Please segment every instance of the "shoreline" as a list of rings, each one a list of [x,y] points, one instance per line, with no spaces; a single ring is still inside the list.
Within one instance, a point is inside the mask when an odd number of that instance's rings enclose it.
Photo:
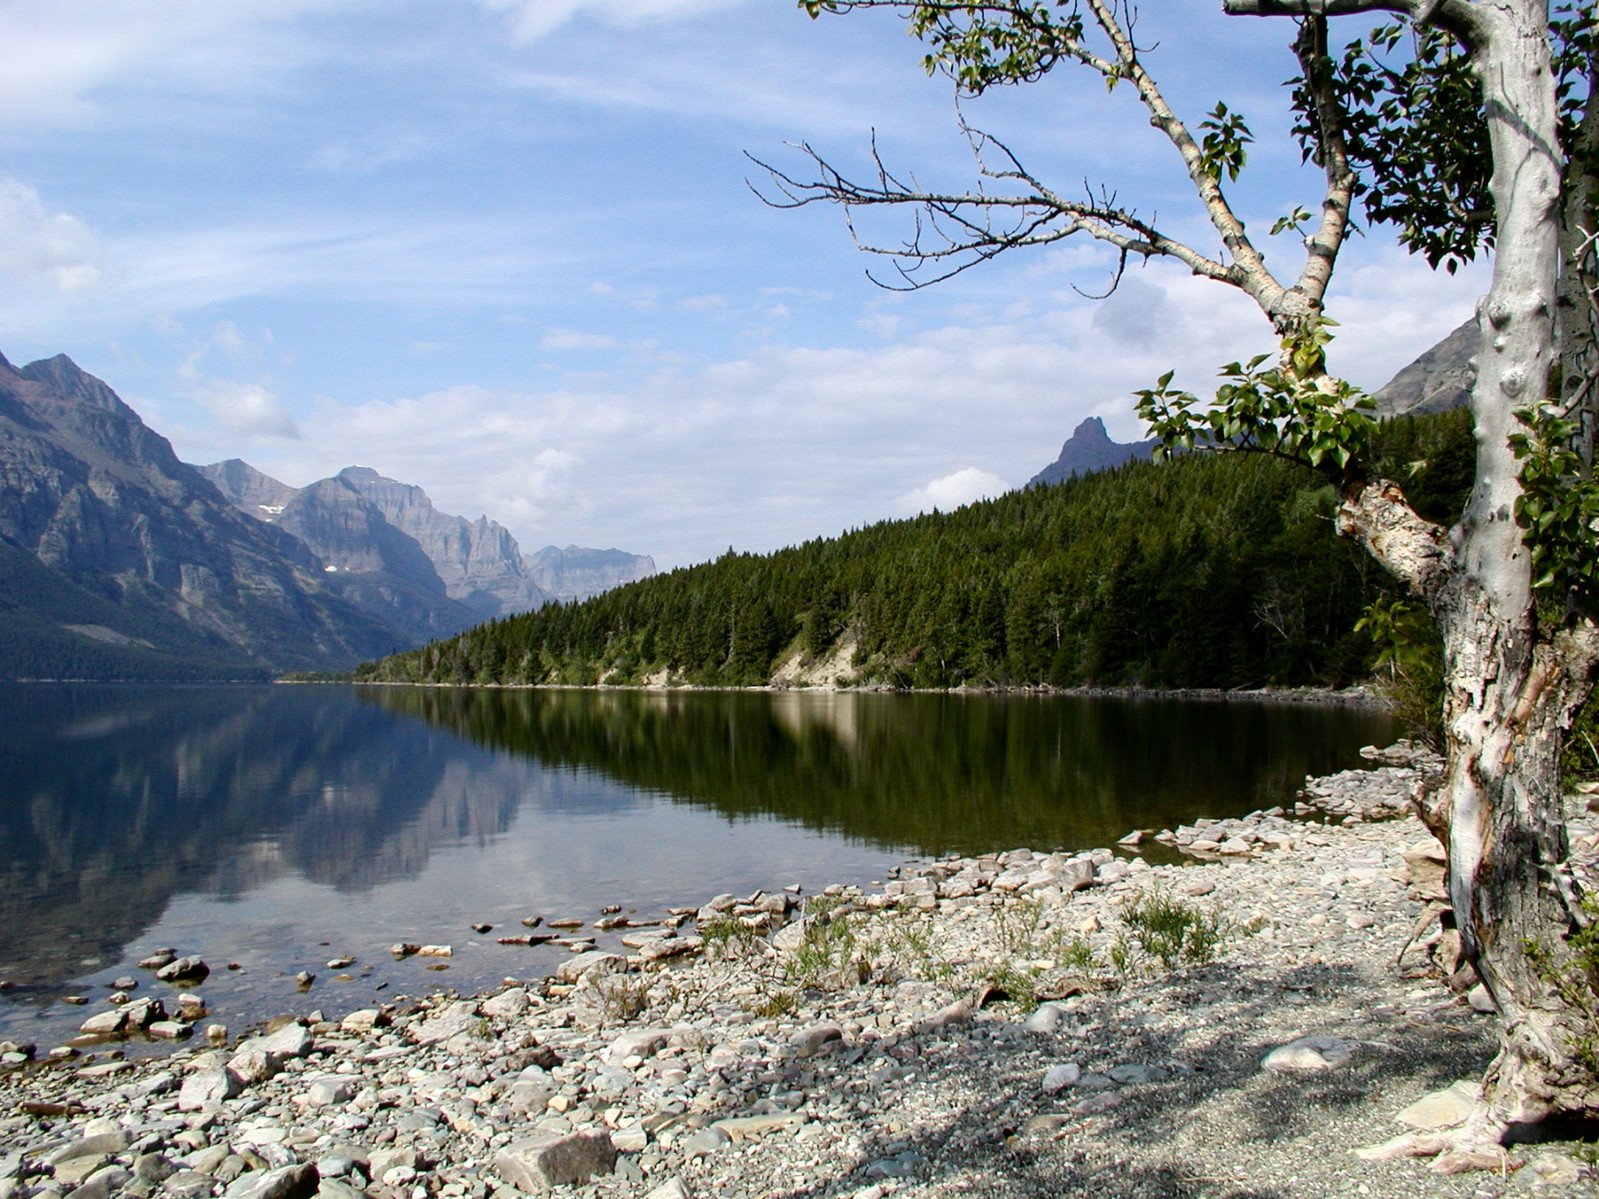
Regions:
[[[739,686],[680,683],[616,684],[496,683],[456,683],[406,682],[350,679],[327,680],[280,677],[272,680],[273,684],[337,685],[431,689],[609,692],[655,694],[692,693],[932,695],[994,697],[1161,699],[1193,700],[1203,702],[1270,702],[1320,704],[1328,706],[1391,709],[1391,703],[1366,684],[1339,689],[1315,687],[1272,687],[1241,689],[1203,688],[1172,689],[1133,687],[969,686],[950,688],[897,688],[881,685],[796,684]]]
[[[311,1024],[289,1018],[261,1036],[129,1062],[108,1044],[92,1058],[6,1066],[0,1083],[0,1199],[68,1194],[212,1195],[322,1194],[330,1199],[542,1194],[545,1177],[568,1177],[584,1199],[1063,1195],[1172,1196],[1478,1196],[1483,1176],[1442,1180],[1414,1161],[1364,1162],[1351,1151],[1403,1131],[1393,1114],[1424,1096],[1479,1075],[1494,1047],[1494,1023],[1451,988],[1423,946],[1401,949],[1426,893],[1425,830],[1401,811],[1426,764],[1406,755],[1400,763],[1308,781],[1298,816],[1277,810],[1162,832],[1193,861],[1159,866],[1106,848],[1082,854],[1010,853],[905,863],[874,891],[832,886],[796,912],[789,892],[720,897],[674,914],[678,928],[638,928],[631,954],[573,954],[551,978],[524,980],[476,996],[434,995]],[[1153,895],[1220,935],[1210,962],[1177,954],[1170,970],[1142,942],[1129,912]],[[1592,1194],[1583,1164],[1557,1146],[1517,1154],[1530,1164],[1491,1193]]]

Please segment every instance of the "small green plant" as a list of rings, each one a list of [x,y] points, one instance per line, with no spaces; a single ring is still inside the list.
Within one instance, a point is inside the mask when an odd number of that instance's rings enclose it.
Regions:
[[[1377,649],[1375,686],[1388,701],[1411,737],[1435,749],[1442,748],[1443,654],[1441,637],[1429,613],[1421,606],[1399,598],[1390,602],[1374,601],[1354,626],[1355,632],[1368,635]]]
[[[1034,976],[1010,963],[1003,963],[988,970],[980,976],[979,981],[996,991],[1000,991],[1014,1003],[1021,1007],[1029,1009],[1037,1005],[1036,982]]]
[[[600,1002],[600,1011],[607,1021],[624,1022],[635,1019],[649,1008],[650,980],[640,976],[613,975],[599,981],[596,986]]]
[[[1083,937],[1073,937],[1070,941],[1061,946],[1058,953],[1060,964],[1065,968],[1085,971],[1093,969],[1096,964],[1096,959],[1092,946]]]
[[[1038,953],[1037,938],[1043,921],[1044,909],[1042,904],[1031,900],[1023,900],[1016,902],[1002,904],[994,913],[995,934],[999,945],[1006,953],[1019,956],[1030,954],[1035,957]]]
[[[1118,934],[1109,947],[1109,958],[1113,972],[1119,975],[1129,974],[1135,955],[1135,950],[1131,940],[1124,931]]]
[[[1229,930],[1221,918],[1194,905],[1158,892],[1149,892],[1126,901],[1122,906],[1121,915],[1130,936],[1144,954],[1159,960],[1167,970],[1175,969],[1179,963],[1203,964],[1214,959]]]
[[[732,914],[719,914],[699,925],[699,932],[706,950],[724,957],[747,957],[754,949],[759,936],[755,930]]]
[[[1524,941],[1524,948],[1536,971],[1558,996],[1580,1028],[1573,1045],[1574,1055],[1591,1076],[1599,1077],[1599,898],[1590,895],[1583,898],[1581,906],[1589,922],[1565,939],[1563,950],[1552,950],[1541,938]]]
[[[847,916],[836,912],[839,903],[818,904],[814,901],[807,908],[803,937],[784,962],[784,974],[789,981],[799,986],[825,987],[843,985],[851,981],[851,974],[859,982],[869,970],[869,963],[857,953],[861,946]]]
[[[759,1018],[774,1018],[793,1014],[799,1010],[799,999],[797,993],[791,990],[774,990],[765,995],[751,1010],[751,1014]]]

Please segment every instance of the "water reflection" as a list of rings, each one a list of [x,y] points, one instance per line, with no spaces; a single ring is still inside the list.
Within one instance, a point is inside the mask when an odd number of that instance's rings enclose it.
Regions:
[[[23,1003],[48,1004],[70,980],[105,981],[159,942],[244,961],[245,974],[212,979],[206,990],[245,1004],[274,1002],[266,980],[326,960],[325,942],[361,955],[372,988],[394,973],[382,948],[396,940],[459,939],[466,923],[539,912],[589,915],[606,901],[658,906],[767,884],[860,879],[903,854],[1105,844],[1130,828],[1240,812],[1287,797],[1304,775],[1351,764],[1358,745],[1392,736],[1388,721],[1372,713],[1277,705],[979,696],[480,691],[382,688],[16,686],[0,692],[0,979],[18,985]],[[447,982],[468,987],[495,980],[509,968],[488,939],[460,950]]]
[[[124,946],[158,919],[174,895],[193,891],[233,900],[287,875],[351,892],[425,871],[431,847],[446,838],[486,838],[506,831],[520,798],[520,770],[489,755],[445,752],[455,738],[352,700],[343,690],[254,687],[210,688],[20,687],[0,697],[5,743],[0,770],[0,977],[19,985],[66,977],[92,963],[118,959]]]
[[[1282,703],[1207,702],[1166,698],[824,693],[720,693],[370,688],[361,696],[479,743],[548,764],[582,768],[733,816],[772,815],[885,847],[909,846],[924,854],[981,852],[1018,846],[1079,848],[1107,843],[1133,827],[1170,824],[1204,814],[1223,815],[1283,801],[1307,775],[1349,766],[1359,745],[1396,735],[1389,718],[1376,712]]]

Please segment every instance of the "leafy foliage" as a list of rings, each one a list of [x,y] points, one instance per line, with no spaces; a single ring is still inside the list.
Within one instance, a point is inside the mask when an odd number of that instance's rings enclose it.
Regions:
[[[1480,89],[1466,52],[1449,33],[1437,27],[1395,22],[1378,26],[1365,38],[1350,42],[1333,71],[1333,85],[1346,112],[1345,131],[1361,204],[1370,221],[1397,226],[1402,244],[1452,273],[1494,242],[1495,227],[1488,187],[1492,166]],[[1586,96],[1587,75],[1599,46],[1590,5],[1579,0],[1561,0],[1552,7],[1551,24],[1563,145],[1572,146]],[[1295,135],[1308,161],[1318,154],[1318,131],[1309,84],[1302,78],[1294,80]]]
[[[1226,381],[1205,411],[1196,412],[1197,396],[1171,387],[1174,372],[1165,373],[1154,388],[1138,391],[1138,412],[1158,439],[1157,456],[1202,444],[1265,452],[1316,468],[1326,469],[1335,476],[1362,457],[1376,427],[1372,401],[1345,382],[1324,374],[1325,351],[1332,322],[1324,317],[1283,341],[1283,357],[1267,368],[1271,355],[1256,356],[1247,363],[1229,363],[1219,372]]]
[[[1581,421],[1572,417],[1560,403],[1548,401],[1515,412],[1526,431],[1512,435],[1511,444],[1521,464],[1522,494],[1517,497],[1515,515],[1532,555],[1533,587],[1547,595],[1571,600],[1589,610],[1599,607],[1599,555],[1594,552],[1599,534],[1599,480],[1592,476],[1581,449]]]

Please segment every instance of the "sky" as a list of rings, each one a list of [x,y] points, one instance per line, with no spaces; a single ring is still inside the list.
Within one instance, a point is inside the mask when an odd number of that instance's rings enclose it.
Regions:
[[[1083,418],[1097,415],[1120,441],[1142,437],[1131,394],[1173,367],[1179,384],[1205,393],[1221,364],[1274,348],[1267,323],[1245,298],[1161,261],[1131,268],[1108,300],[1114,256],[1079,239],[1005,255],[943,284],[904,294],[875,286],[837,208],[781,210],[762,203],[760,159],[801,172],[800,141],[858,171],[874,142],[888,164],[927,185],[965,191],[974,167],[957,118],[1002,138],[1036,174],[1062,191],[1104,188],[1209,253],[1215,245],[1173,152],[1128,93],[1072,69],[956,105],[949,82],[922,70],[922,49],[886,11],[810,20],[789,0],[225,0],[0,0],[0,352],[17,365],[62,352],[108,383],[193,464],[237,457],[296,487],[358,464],[425,488],[442,511],[500,521],[529,552],[550,543],[623,548],[678,567],[734,550],[763,551],[936,507],[944,510],[1027,483]],[[1251,120],[1250,170],[1228,191],[1275,266],[1292,275],[1303,256],[1292,235],[1262,236],[1280,214],[1319,203],[1318,181],[1286,134],[1289,24],[1221,15],[1219,4],[1150,0],[1140,10],[1147,65],[1191,125],[1221,99]],[[1330,294],[1334,370],[1372,389],[1468,317],[1487,284],[1487,267],[1435,275],[1376,227],[1347,247]],[[909,235],[904,214],[873,212],[860,232],[892,244]]]

